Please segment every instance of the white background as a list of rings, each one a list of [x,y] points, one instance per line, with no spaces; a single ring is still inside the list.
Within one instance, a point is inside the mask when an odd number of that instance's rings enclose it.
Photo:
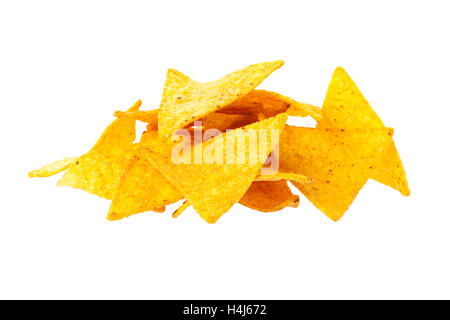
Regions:
[[[448,149],[450,64],[448,2],[444,1],[291,1],[179,1],[25,1],[0,1],[0,104],[1,108],[0,294],[1,298],[304,298],[450,298],[450,266],[449,153]],[[214,225],[206,224],[191,208],[176,220],[169,215],[177,205],[170,206],[165,214],[145,213],[117,222],[106,221],[109,202],[79,190],[55,187],[58,178],[28,179],[27,171],[62,157],[81,155],[90,149],[118,109],[126,109],[141,97],[144,109],[158,107],[167,68],[173,67],[200,81],[210,81],[250,64],[282,58],[286,63],[259,87],[276,91],[304,102],[321,105],[334,68],[343,65],[387,126],[395,127],[395,140],[406,169],[412,194],[409,198],[370,180],[342,220],[335,224],[302,197],[300,207],[271,214],[257,212],[237,205]],[[313,125],[314,121],[301,119],[289,123]]]

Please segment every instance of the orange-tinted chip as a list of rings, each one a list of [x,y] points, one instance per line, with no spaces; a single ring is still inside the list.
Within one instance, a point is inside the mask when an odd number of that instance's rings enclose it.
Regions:
[[[272,212],[281,210],[286,207],[297,207],[299,203],[299,197],[292,193],[286,181],[254,181],[243,197],[239,201],[241,204],[253,209],[264,212]]]
[[[299,116],[303,117],[310,116],[318,121],[321,119],[321,112],[320,108],[307,104],[298,102],[290,98],[274,92],[263,90],[254,90],[246,95],[238,99],[231,104],[218,111],[221,113],[234,114],[254,114],[259,115],[264,118],[272,117],[280,113],[287,112],[288,115],[293,116]]]
[[[258,121],[257,117],[253,115],[239,114],[224,114],[215,112],[208,115],[201,119],[203,128],[203,130],[216,129],[223,132],[229,129],[233,129],[245,126]]]

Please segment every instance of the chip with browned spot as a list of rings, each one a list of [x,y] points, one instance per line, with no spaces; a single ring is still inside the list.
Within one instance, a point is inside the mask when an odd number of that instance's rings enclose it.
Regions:
[[[182,213],[186,210],[186,208],[190,206],[190,204],[186,199],[182,204],[182,205],[177,208],[172,214],[172,218],[176,218]]]

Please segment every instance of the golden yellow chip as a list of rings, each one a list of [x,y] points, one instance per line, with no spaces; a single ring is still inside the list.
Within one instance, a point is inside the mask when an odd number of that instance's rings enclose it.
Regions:
[[[29,177],[48,177],[56,174],[65,170],[73,163],[79,158],[77,157],[67,157],[69,158],[64,158],[51,163],[44,166],[28,173]]]
[[[235,203],[241,199],[257,175],[270,152],[275,146],[271,138],[275,131],[281,134],[287,117],[284,113],[275,117],[227,132],[201,144],[197,144],[192,147],[192,155],[194,155],[194,161],[189,163],[174,163],[172,155],[175,142],[162,141],[158,139],[149,139],[149,144],[143,148],[145,150],[144,154],[149,160],[185,197],[203,219],[210,223],[215,223]],[[264,131],[269,143],[266,152],[257,152],[255,162],[249,161],[238,163],[241,158],[250,159],[250,139],[247,139],[247,133]],[[196,164],[195,157],[199,150],[201,154],[205,154],[208,149],[219,151],[220,146],[232,145],[237,146],[240,138],[244,138],[243,143],[244,149],[242,153],[226,152],[219,154],[218,162],[207,163],[206,159]],[[256,150],[263,150],[257,143]],[[149,132],[149,135],[157,136],[154,132]]]
[[[136,137],[135,128],[135,121],[132,119],[118,118],[109,125],[92,149],[87,153],[79,158],[71,165],[57,184],[59,186],[67,186],[81,189],[107,199],[112,199],[119,179],[124,168],[133,154],[133,143]],[[128,111],[130,112],[137,111],[142,103],[139,99]]]
[[[312,184],[301,184],[291,181],[314,205],[334,221],[341,218],[369,177],[375,164],[384,150],[388,147],[392,140],[393,129],[387,128],[369,129],[365,130],[359,129],[348,130],[340,129],[323,129],[286,126],[280,140],[280,169],[283,171],[300,173],[313,179]]]
[[[141,157],[138,149],[137,151],[123,171],[110,207],[107,218],[110,220],[118,220],[131,215],[147,211],[158,211],[162,208],[167,205],[183,199],[183,195],[147,160]],[[139,149],[148,144],[149,139],[157,139],[156,131],[151,134],[144,132],[138,147]]]
[[[264,212],[272,212],[281,210],[286,207],[297,207],[299,203],[299,197],[292,193],[286,181],[254,181],[243,197],[239,201],[241,204],[253,209]]]
[[[381,128],[385,125],[373,110],[356,85],[343,68],[338,67],[335,71],[331,80],[322,109],[323,119],[317,124],[317,128],[342,128],[346,129],[367,128]],[[375,165],[370,177],[401,192],[402,195],[408,196],[410,192],[402,162],[395,146],[394,141],[385,151],[379,161]]]
[[[318,107],[303,103],[298,102],[290,98],[274,92],[263,90],[254,90],[217,112],[231,114],[259,114],[265,118],[272,117],[280,113],[287,112],[288,115],[293,116],[299,116],[303,117],[310,116],[318,122],[321,118],[321,111]]]
[[[283,65],[283,61],[279,61],[262,63],[249,66],[241,70],[232,73],[216,81],[205,83],[199,83],[189,78],[180,72],[170,68],[168,71],[158,117],[159,138],[167,138],[175,131],[184,127],[188,124],[228,105],[240,97],[244,96],[256,87],[268,76],[274,71]]]

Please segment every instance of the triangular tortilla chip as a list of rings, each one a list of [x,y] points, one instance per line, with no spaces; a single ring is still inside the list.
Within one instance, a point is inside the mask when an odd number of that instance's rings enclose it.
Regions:
[[[167,138],[178,129],[185,127],[188,124],[210,113],[221,109],[252,90],[274,71],[283,65],[283,61],[279,61],[256,64],[230,74],[216,81],[205,83],[199,83],[189,78],[180,72],[170,68],[168,71],[158,117],[159,138]]]
[[[147,160],[141,157],[138,149],[137,151],[123,171],[110,207],[107,218],[110,220],[118,220],[131,215],[147,211],[158,211],[163,207],[179,200],[183,199],[183,195]],[[148,144],[149,139],[158,139],[155,132],[152,136],[145,132],[142,135],[138,148],[140,148]]]
[[[250,149],[249,141],[246,137],[249,132],[263,130],[267,136],[269,145],[265,153],[258,152],[258,157],[255,162],[246,161],[241,164],[236,162],[236,158],[227,153],[234,161],[230,163],[222,162],[222,164],[212,163],[183,163],[175,164],[171,158],[172,150],[176,144],[172,142],[165,142],[158,139],[150,139],[148,146],[144,147],[144,154],[149,160],[185,197],[203,219],[210,223],[214,223],[237,202],[241,199],[259,172],[265,160],[275,145],[270,145],[272,135],[276,129],[280,135],[287,117],[284,113],[275,117],[237,129],[225,133],[201,144],[197,144],[192,147],[192,154],[196,154],[197,151],[204,152],[207,148],[227,145],[232,142],[238,146],[237,140],[245,137],[244,153],[237,156],[240,157],[245,155],[245,159],[249,159]],[[260,150],[258,142],[255,150]],[[157,135],[151,131],[149,135]]]
[[[77,157],[67,157],[69,158],[64,158],[60,160],[55,161],[40,168],[32,171],[28,173],[29,177],[48,177],[56,174],[65,170],[79,158]]]
[[[317,124],[317,128],[342,128],[346,129],[365,128],[381,128],[385,125],[371,107],[353,81],[348,75],[343,68],[338,67],[335,71],[331,80],[322,109],[322,113],[323,119]],[[393,141],[378,162],[374,166],[371,178],[395,189],[401,192],[402,195],[408,196],[410,192],[402,162]]]
[[[69,168],[57,184],[59,186],[67,186],[81,189],[107,199],[112,199],[122,171],[133,154],[133,143],[136,137],[135,126],[135,119],[118,118],[109,125],[92,149],[87,153],[76,160]],[[139,99],[128,111],[130,112],[137,111],[142,103]]]
[[[338,129],[320,129],[286,126],[280,140],[280,170],[300,173],[313,179],[312,184],[301,184],[291,181],[312,203],[334,221],[339,221],[371,174],[373,166],[378,160],[383,151],[388,147],[392,140],[393,130],[389,128],[369,129],[365,130],[359,129],[350,130]]]
[[[257,181],[253,182],[245,194],[240,200],[239,203],[250,208],[263,212],[272,212],[281,210],[286,207],[298,207],[299,201],[299,197],[291,192],[291,190],[287,184],[287,181],[283,180],[284,181]]]
[[[293,116],[299,116],[303,117],[310,116],[318,122],[321,118],[321,111],[318,107],[303,103],[298,102],[290,98],[274,92],[263,90],[254,90],[217,112],[231,114],[259,114],[264,116],[264,118],[272,117],[280,113],[287,112],[288,115]]]

